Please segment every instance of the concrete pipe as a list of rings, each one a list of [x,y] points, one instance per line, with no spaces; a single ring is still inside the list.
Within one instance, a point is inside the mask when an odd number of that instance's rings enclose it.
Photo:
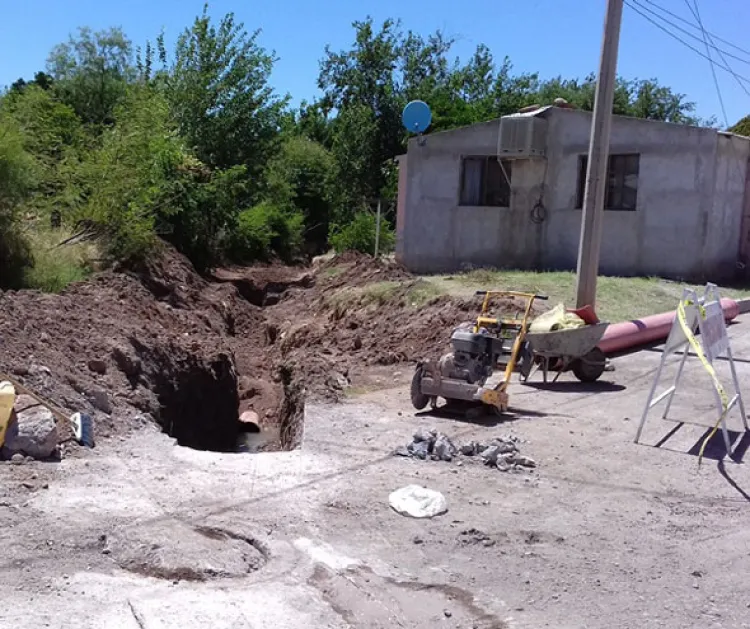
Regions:
[[[669,334],[672,324],[675,318],[676,310],[664,313],[649,316],[635,320],[617,323],[609,325],[598,346],[606,354],[611,354],[657,341],[666,339]],[[720,301],[727,322],[737,317],[740,312],[740,305],[733,299],[724,298]]]

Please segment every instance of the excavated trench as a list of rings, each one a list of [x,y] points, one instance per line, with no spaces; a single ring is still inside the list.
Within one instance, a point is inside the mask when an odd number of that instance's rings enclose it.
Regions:
[[[249,380],[257,384],[249,392],[243,382],[250,379],[238,375],[235,357],[230,347],[214,347],[210,340],[187,348],[175,342],[156,342],[142,343],[131,339],[139,366],[137,378],[153,395],[149,410],[163,431],[175,439],[179,445],[194,449],[222,452],[250,452],[294,449],[300,445],[304,415],[304,390],[288,366],[282,365],[264,379]],[[269,295],[280,296],[291,286],[309,286],[309,278],[285,284],[280,282],[268,283],[255,292],[249,289],[253,282],[244,277],[230,280],[235,285],[242,285],[253,300],[266,301]],[[266,347],[255,349],[271,355],[275,339],[269,337],[268,330],[275,330],[275,325],[266,321]],[[279,389],[279,403],[267,408],[275,389]],[[264,407],[262,413],[252,411],[240,413],[254,403]],[[253,397],[258,391],[267,393],[266,399],[261,395]],[[227,328],[234,324],[228,314]]]

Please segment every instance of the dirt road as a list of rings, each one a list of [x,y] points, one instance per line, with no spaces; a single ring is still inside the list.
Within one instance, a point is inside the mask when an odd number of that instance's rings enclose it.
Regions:
[[[677,425],[654,418],[646,427],[643,446],[631,442],[659,352],[647,351],[614,361],[617,369],[597,387],[586,388],[568,379],[550,390],[514,385],[510,398],[517,415],[503,424],[414,415],[405,386],[365,395],[343,404],[307,404],[303,448],[295,451],[251,455],[202,452],[179,447],[153,426],[101,442],[94,451],[58,462],[0,466],[1,627],[107,629],[314,627],[624,628],[750,627],[750,531],[750,473],[744,465],[707,459],[698,472],[694,446],[704,432],[713,399],[706,376],[692,363],[670,416],[705,426],[682,425],[660,448],[653,447]],[[510,433],[521,438],[523,451],[540,464],[532,473],[504,473],[470,463],[424,462],[390,455],[419,426],[435,427],[462,441]],[[388,493],[413,481],[445,493],[449,513],[425,522],[404,518],[388,508]],[[750,374],[750,322],[745,318],[730,329],[743,383]]]

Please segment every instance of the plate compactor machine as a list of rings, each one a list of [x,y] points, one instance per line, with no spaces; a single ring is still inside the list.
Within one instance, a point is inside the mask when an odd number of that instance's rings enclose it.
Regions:
[[[507,388],[514,370],[527,377],[533,365],[533,355],[525,340],[534,300],[546,300],[547,296],[511,291],[477,291],[477,296],[483,296],[481,311],[472,327],[456,327],[451,336],[452,351],[444,355],[437,362],[425,360],[418,363],[411,383],[411,401],[416,410],[421,410],[431,403],[434,409],[440,396],[449,403],[457,401],[481,403],[491,408],[498,414],[508,410],[508,397]],[[492,314],[493,306],[501,299],[506,310],[509,302],[516,306],[516,319]],[[504,368],[504,376],[496,385],[489,385],[488,381],[495,371]]]

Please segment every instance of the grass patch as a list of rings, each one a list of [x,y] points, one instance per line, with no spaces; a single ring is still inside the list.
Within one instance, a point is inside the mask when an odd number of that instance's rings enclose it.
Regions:
[[[325,304],[341,315],[351,308],[379,307],[387,304],[407,306],[419,308],[446,292],[430,280],[419,279],[412,282],[390,281],[377,282],[358,287],[345,287],[325,297]]]
[[[675,308],[685,286],[703,288],[693,285],[688,285],[659,278],[647,278],[599,277],[597,284],[597,296],[596,311],[601,319],[612,322],[622,321],[671,310]],[[467,296],[480,289],[513,290],[549,295],[549,307],[561,302],[570,308],[575,304],[575,274],[571,272],[501,271],[479,269],[463,274],[430,278],[439,290],[458,296]],[[736,298],[742,296],[742,291],[722,288],[719,293],[723,296]]]
[[[98,256],[98,251],[96,245],[90,242],[85,242],[56,246],[71,235],[63,230],[52,231],[48,230],[34,230],[27,234],[32,250],[34,265],[25,271],[24,276],[25,287],[51,293],[59,293],[72,283],[84,280],[93,272],[93,262]]]

